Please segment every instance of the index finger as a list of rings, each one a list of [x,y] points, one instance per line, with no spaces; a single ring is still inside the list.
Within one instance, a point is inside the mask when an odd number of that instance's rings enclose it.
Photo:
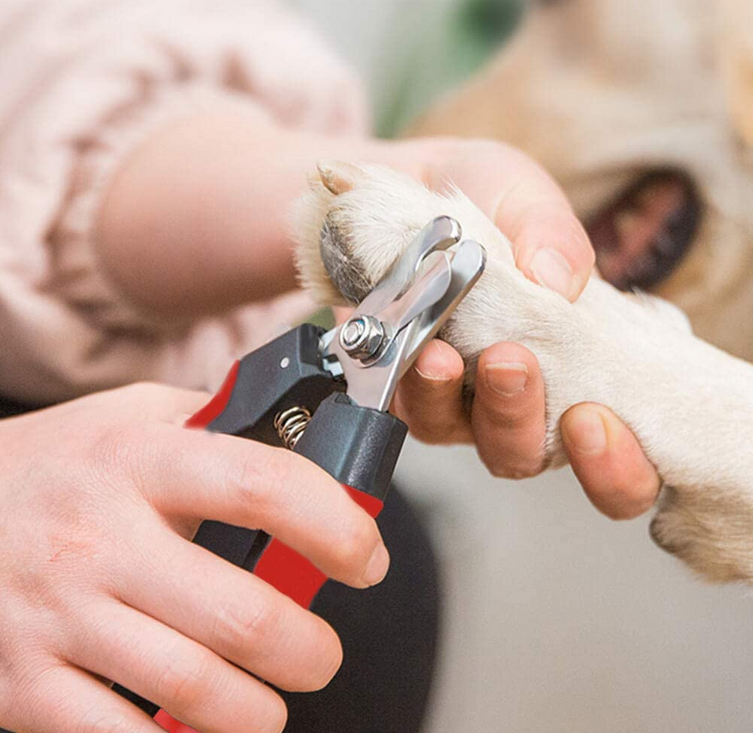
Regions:
[[[438,179],[426,182],[432,187],[452,181],[482,209],[512,242],[516,265],[532,281],[556,291],[571,301],[576,300],[585,286],[595,262],[593,249],[585,231],[560,187],[535,161],[513,148],[500,143],[482,142],[459,147],[459,153],[431,171],[428,177]]]
[[[263,529],[306,557],[324,573],[352,586],[364,587],[378,583],[386,574],[389,558],[374,520],[351,499],[339,483],[311,461],[285,449],[275,448],[250,440],[221,434],[185,429],[165,424],[135,427],[133,437],[120,437],[121,449],[138,456],[131,464],[138,473],[135,480],[147,500],[168,518],[198,520],[214,520],[251,529]],[[197,523],[191,522],[187,527],[195,529]]]

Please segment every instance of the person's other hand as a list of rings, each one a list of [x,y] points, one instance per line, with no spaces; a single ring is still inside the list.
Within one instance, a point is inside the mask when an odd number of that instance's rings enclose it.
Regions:
[[[313,691],[326,685],[340,666],[342,651],[332,627],[264,582],[190,542],[202,518],[265,530],[302,553],[326,574],[352,586],[365,587],[381,581],[390,561],[374,521],[322,470],[296,454],[243,439],[181,428],[184,420],[206,402],[207,395],[151,385],[135,385],[1,422],[0,495],[0,724],[16,731],[163,731],[153,720],[108,688],[113,680],[168,710],[173,716],[197,729],[221,731],[281,730],[287,717],[283,701],[264,681],[292,691]]]
[[[417,438],[429,443],[475,443],[482,460],[494,476],[513,478],[531,477],[544,469],[545,401],[543,381],[535,355],[517,343],[497,343],[483,352],[478,362],[475,397],[470,415],[462,404],[461,391],[464,366],[460,355],[446,343],[436,339],[425,349],[399,386],[394,407]],[[437,141],[425,140],[400,143],[421,163],[415,166],[428,187],[440,190],[452,181],[491,218],[512,243],[516,264],[529,279],[574,301],[581,293],[593,269],[594,254],[587,236],[561,189],[538,165],[522,153],[503,144],[486,141]],[[561,428],[564,445],[575,473],[593,504],[607,516],[618,519],[634,517],[649,508],[657,498],[660,479],[630,431],[610,410],[602,406],[585,404],[572,407],[562,418]]]

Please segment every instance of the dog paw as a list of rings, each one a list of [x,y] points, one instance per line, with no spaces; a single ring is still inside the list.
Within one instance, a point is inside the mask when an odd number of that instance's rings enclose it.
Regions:
[[[521,343],[537,356],[546,391],[546,460],[551,467],[564,463],[565,456],[558,428],[561,415],[576,403],[591,402],[607,406],[627,424],[667,485],[651,533],[658,544],[713,580],[753,579],[753,499],[748,468],[737,447],[753,445],[753,374],[750,367],[691,336],[685,317],[677,309],[654,297],[621,293],[599,278],[591,278],[575,304],[527,279],[515,266],[511,244],[486,216],[458,190],[436,194],[409,177],[384,167],[322,163],[308,193],[299,204],[295,223],[301,281],[322,304],[357,303],[376,284],[426,223],[443,214],[458,220],[465,238],[476,240],[487,249],[487,269],[439,333],[460,353],[466,363],[465,386],[472,395],[478,354],[499,340]]]
[[[710,489],[700,493],[679,492],[672,487],[664,487],[658,509],[650,525],[650,536],[660,548],[682,560],[706,580],[716,582],[749,581],[753,578],[753,535],[749,518],[750,507],[742,496],[732,502],[728,496],[714,496]]]
[[[319,162],[318,176],[310,181],[310,193],[302,198],[294,215],[294,234],[298,241],[297,262],[302,284],[315,298],[324,303],[342,302],[357,303],[376,284],[425,224],[439,215],[451,215],[462,224],[464,238],[482,241],[494,261],[514,264],[509,242],[477,208],[459,192],[453,190],[446,196],[432,192],[405,174],[380,166],[357,166],[347,163]]]
[[[479,241],[487,251],[486,271],[449,320],[439,335],[459,351],[466,364],[466,390],[472,395],[477,357],[486,347],[501,340],[523,343],[538,356],[547,391],[547,461],[554,466],[565,461],[556,425],[575,394],[599,400],[599,393],[585,389],[600,382],[591,378],[591,373],[606,375],[610,371],[599,368],[599,362],[609,359],[609,351],[583,347],[590,340],[588,327],[582,334],[582,319],[574,317],[573,306],[565,298],[528,280],[516,267],[511,244],[495,225],[461,192],[451,188],[446,195],[431,191],[406,175],[382,167],[327,163],[318,166],[318,175],[311,183],[311,190],[300,203],[295,217],[295,232],[299,240],[298,265],[304,287],[321,303],[359,302],[381,278],[426,223],[443,214],[458,220],[465,238]],[[584,369],[584,354],[598,353],[597,362]]]

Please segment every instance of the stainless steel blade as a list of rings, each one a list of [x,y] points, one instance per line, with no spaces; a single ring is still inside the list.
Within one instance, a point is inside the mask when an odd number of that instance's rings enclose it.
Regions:
[[[400,377],[415,360],[420,352],[437,333],[450,317],[455,309],[475,284],[483,272],[486,261],[486,251],[480,244],[472,240],[466,240],[458,246],[452,257],[451,270],[452,275],[451,282],[444,296],[428,309],[421,316],[409,350],[405,354]]]
[[[380,312],[403,295],[415,281],[416,275],[427,255],[438,250],[445,250],[459,242],[461,235],[461,227],[457,221],[447,216],[440,216],[433,220],[423,228],[384,277],[366,297],[354,311],[353,317],[363,313],[372,314]]]

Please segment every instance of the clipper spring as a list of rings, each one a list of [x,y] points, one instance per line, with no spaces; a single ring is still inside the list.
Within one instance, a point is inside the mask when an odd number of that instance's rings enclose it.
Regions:
[[[300,406],[294,406],[277,414],[274,420],[273,425],[285,447],[292,451],[311,420],[312,416],[310,411],[304,407]]]

